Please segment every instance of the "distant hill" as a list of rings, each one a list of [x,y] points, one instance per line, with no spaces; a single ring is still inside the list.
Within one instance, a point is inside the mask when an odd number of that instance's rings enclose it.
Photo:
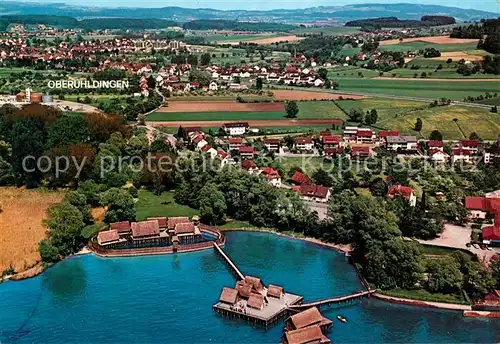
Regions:
[[[198,9],[191,9],[179,7],[147,8],[115,8],[80,6],[72,6],[60,3],[47,4],[37,3],[26,3],[15,1],[0,1],[0,21],[2,15],[54,15],[75,17],[79,19],[98,18],[138,18],[142,19],[151,18],[164,19],[182,23],[194,20],[205,19],[218,19],[257,22],[302,23],[308,23],[316,21],[334,21],[342,23],[355,20],[363,19],[367,17],[396,17],[402,20],[419,20],[424,15],[450,16],[456,18],[457,22],[474,21],[484,18],[498,18],[498,13],[436,5],[424,5],[403,3],[399,4],[361,4],[341,6],[327,6],[293,10],[281,9],[262,11],[230,10],[225,11],[206,8]]]
[[[380,27],[391,28],[414,27],[427,27],[434,26],[455,24],[456,20],[452,17],[446,16],[426,16],[421,17],[421,20],[401,20],[395,17],[374,18],[351,21],[347,22],[344,26],[353,27]]]

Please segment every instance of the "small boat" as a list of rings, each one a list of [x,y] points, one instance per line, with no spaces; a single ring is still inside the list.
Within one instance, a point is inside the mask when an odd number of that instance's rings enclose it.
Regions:
[[[344,323],[348,322],[346,321],[348,320],[344,317],[340,315],[338,315],[337,318],[338,320]]]

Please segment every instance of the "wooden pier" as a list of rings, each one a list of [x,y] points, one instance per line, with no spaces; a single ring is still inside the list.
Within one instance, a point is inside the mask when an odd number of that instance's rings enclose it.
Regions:
[[[232,273],[234,273],[240,280],[244,280],[245,276],[244,276],[236,265],[222,249],[216,242],[215,243],[214,241],[213,246],[215,250],[224,260],[230,269]]]
[[[337,304],[369,296],[377,291],[369,288],[369,290],[364,291],[343,296],[339,297],[330,298],[307,303],[291,305],[290,304],[289,308],[298,311],[313,307],[328,306],[328,305]]]

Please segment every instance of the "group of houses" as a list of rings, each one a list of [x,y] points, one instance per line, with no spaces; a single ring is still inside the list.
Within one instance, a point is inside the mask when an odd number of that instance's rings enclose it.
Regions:
[[[152,217],[144,221],[132,222],[126,221],[111,223],[108,230],[99,232],[97,236],[97,244],[103,248],[110,249],[139,248],[156,246],[173,246],[198,243],[204,241],[203,235],[200,229],[200,224],[198,216],[194,216],[191,221],[186,217]]]
[[[312,343],[327,344],[331,343],[330,339],[325,334],[332,328],[333,322],[321,314],[317,307],[312,307],[308,309],[291,316],[286,320],[284,330],[284,335],[281,342],[283,344],[301,344]]]

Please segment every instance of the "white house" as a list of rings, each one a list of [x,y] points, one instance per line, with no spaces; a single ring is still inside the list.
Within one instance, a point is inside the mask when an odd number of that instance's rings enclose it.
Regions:
[[[248,122],[232,122],[230,123],[224,123],[222,127],[222,128],[226,133],[227,134],[231,136],[239,136],[243,135],[247,133],[249,129],[249,125]]]
[[[404,150],[410,151],[411,150],[415,151],[418,150],[417,142],[417,138],[414,136],[388,136],[386,139],[386,149],[396,151],[399,149]]]
[[[209,85],[209,90],[212,91],[217,91],[218,89],[218,84],[216,82],[212,81]]]
[[[313,141],[311,137],[297,137],[295,141],[295,148],[299,151],[312,151],[314,147],[314,145]]]
[[[444,163],[448,160],[449,156],[448,154],[441,150],[437,149],[433,149],[429,151],[429,156],[431,161],[435,163]]]

